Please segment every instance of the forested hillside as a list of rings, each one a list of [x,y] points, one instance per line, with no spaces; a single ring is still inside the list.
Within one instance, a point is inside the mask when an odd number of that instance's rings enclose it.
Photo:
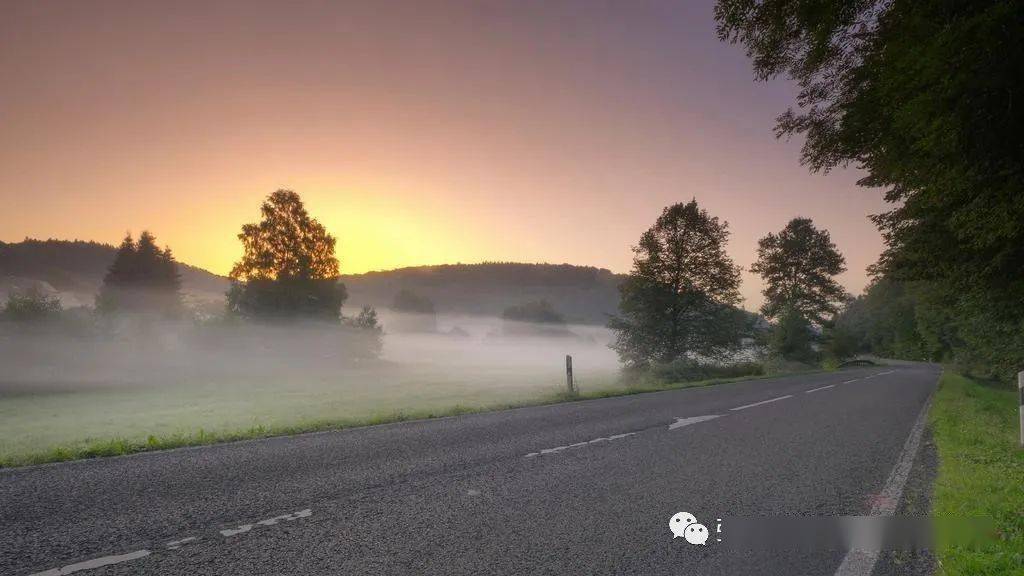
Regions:
[[[603,324],[618,305],[618,286],[621,276],[604,269],[563,264],[483,263],[415,267],[341,276],[349,295],[343,309],[349,312],[365,305],[389,309],[400,290],[411,290],[432,302],[438,313],[498,316],[508,307],[543,300],[547,301],[570,322]],[[116,252],[115,246],[90,241],[44,240],[27,239],[17,243],[0,243],[0,294],[30,282],[44,282],[62,294],[66,305],[90,305]],[[221,300],[230,285],[228,279],[199,268],[179,263],[183,292],[204,301]]]
[[[478,315],[499,316],[510,306],[545,300],[569,322],[604,324],[608,315],[616,311],[619,299],[618,286],[622,277],[605,269],[560,264],[484,263],[411,267],[388,271],[342,276],[348,290],[350,305],[370,305],[380,308],[388,308],[399,290],[411,290],[433,302],[438,313],[460,313]]]
[[[90,304],[116,254],[116,246],[89,241],[47,240],[28,239],[17,243],[0,243],[0,292],[6,292],[13,287],[19,287],[27,282],[44,282],[70,300],[67,304]],[[196,267],[179,263],[178,268],[184,292],[204,300],[220,297],[228,289],[227,279]]]

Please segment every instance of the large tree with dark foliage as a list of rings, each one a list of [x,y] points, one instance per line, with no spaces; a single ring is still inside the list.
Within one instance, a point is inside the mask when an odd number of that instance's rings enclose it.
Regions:
[[[779,117],[778,135],[805,135],[802,160],[815,171],[853,164],[867,171],[860,184],[882,188],[894,208],[874,217],[888,245],[875,270],[893,281],[927,283],[942,292],[961,343],[954,355],[968,365],[988,365],[994,374],[1006,375],[1024,365],[1024,184],[1024,108],[1024,3],[993,0],[964,1],[719,0],[715,10],[720,38],[745,45],[759,80],[786,74],[800,83],[798,106]]]
[[[738,345],[744,319],[735,306],[739,301],[739,269],[724,251],[729,234],[727,223],[709,215],[693,200],[667,207],[651,228],[642,235],[639,243],[634,249],[635,256],[631,273],[621,286],[620,313],[608,323],[616,335],[612,345],[628,368],[643,368],[652,364],[699,358],[706,359],[722,357]]]
[[[760,310],[764,316],[771,319],[779,318],[785,312],[801,314],[806,320],[822,325],[837,312],[838,306],[846,298],[846,292],[833,277],[845,271],[845,260],[832,243],[828,231],[816,229],[809,218],[794,218],[778,233],[770,233],[759,241],[758,259],[750,270],[761,275],[765,285],[763,292],[765,300]]]
[[[287,190],[278,190],[270,195],[261,206],[262,221],[244,225],[238,237],[243,242],[244,254],[231,271],[232,287],[228,294],[229,311],[247,317],[271,319],[306,318],[339,320],[341,306],[346,298],[345,286],[338,281],[339,264],[335,254],[336,241],[317,220],[310,217],[297,193]]]
[[[129,234],[124,238],[106,275],[97,298],[97,309],[105,313],[157,313],[165,315],[173,315],[180,312],[181,302],[180,288],[181,284],[176,262],[169,247],[162,250],[157,246],[155,237],[149,231],[143,231],[136,242]]]

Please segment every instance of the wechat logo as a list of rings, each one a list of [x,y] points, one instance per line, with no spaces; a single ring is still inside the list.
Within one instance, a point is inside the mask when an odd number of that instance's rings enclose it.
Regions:
[[[682,537],[689,543],[693,545],[705,545],[709,537],[709,531],[707,527],[697,522],[695,516],[687,512],[678,512],[671,517],[669,523],[669,527],[673,535],[673,539]]]

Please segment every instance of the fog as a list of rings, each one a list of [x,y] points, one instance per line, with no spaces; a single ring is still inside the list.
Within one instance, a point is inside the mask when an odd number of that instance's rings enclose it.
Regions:
[[[382,359],[401,364],[414,364],[427,363],[455,369],[498,368],[505,370],[549,371],[558,374],[564,374],[564,355],[573,355],[575,366],[581,370],[609,371],[618,368],[617,357],[608,346],[613,336],[607,328],[590,325],[567,325],[561,335],[545,334],[545,327],[478,316],[443,315],[437,316],[437,327],[434,333],[404,332],[387,327],[402,324],[402,319],[416,316],[383,311],[380,316],[386,331]]]
[[[619,385],[617,356],[607,347],[611,334],[603,327],[579,325],[562,326],[514,325],[492,317],[440,316],[426,324],[422,319],[381,312],[382,334],[322,323],[275,325],[222,322],[170,322],[138,317],[102,318],[88,314],[77,319],[67,313],[57,322],[45,324],[0,323],[0,459],[110,438],[143,440],[155,436],[225,433],[257,427],[308,427],[311,422],[352,424],[510,405],[552,397],[565,390],[565,354],[573,355],[576,380],[585,391]]]
[[[503,381],[520,373],[535,382],[540,375],[556,382],[564,377],[564,355],[572,355],[577,374],[614,372],[618,366],[616,355],[607,347],[612,335],[605,327],[572,324],[555,330],[539,325],[514,323],[486,317],[439,315],[431,331],[401,328],[421,323],[417,316],[384,311],[378,315],[384,330],[380,338],[380,357],[373,358],[371,338],[354,330],[316,323],[292,323],[281,325],[239,324],[199,324],[128,317],[84,331],[80,326],[7,326],[0,335],[0,392],[18,389],[23,392],[110,386],[131,387],[217,380],[227,385],[255,378],[262,380],[281,378],[283,384],[304,380],[354,386],[375,384],[380,375],[390,375],[403,368],[427,371],[434,379],[448,372],[453,378],[470,381],[478,375],[483,387],[497,372],[504,375]]]

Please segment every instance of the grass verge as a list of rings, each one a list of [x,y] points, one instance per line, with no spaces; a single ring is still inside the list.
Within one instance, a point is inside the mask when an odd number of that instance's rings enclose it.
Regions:
[[[563,392],[542,394],[519,401],[486,403],[469,406],[463,405],[416,410],[399,411],[364,417],[328,419],[307,419],[285,424],[259,425],[228,430],[208,431],[200,427],[196,432],[156,435],[150,435],[144,439],[137,437],[120,437],[86,440],[51,447],[47,449],[0,455],[0,469],[82,459],[115,456],[192,446],[199,446],[228,442],[352,428],[414,420],[429,419],[507,409],[663,391],[675,389],[707,386],[742,381],[783,377],[797,373],[803,374],[817,372],[815,369],[806,371],[709,379],[700,381],[660,384],[646,384],[624,387],[602,388],[573,395]]]
[[[947,371],[942,377],[930,417],[930,421],[940,460],[933,501],[935,516],[950,518],[992,518],[996,529],[996,541],[983,548],[949,547],[939,551],[939,573],[949,575],[982,575],[991,576],[1024,574],[1024,450],[1018,449],[1018,406],[1016,389],[984,383]]]

